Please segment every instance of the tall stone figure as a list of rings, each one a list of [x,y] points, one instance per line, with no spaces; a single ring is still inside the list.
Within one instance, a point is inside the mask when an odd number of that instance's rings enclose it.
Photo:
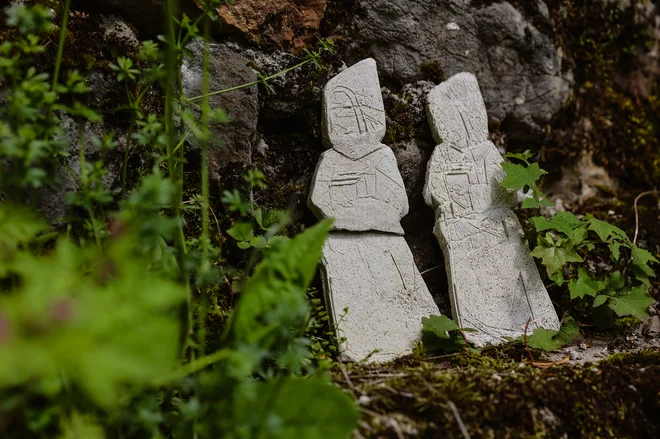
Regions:
[[[346,339],[341,348],[345,359],[356,361],[387,361],[410,352],[421,336],[422,317],[440,314],[413,260],[412,254],[404,238],[400,219],[408,213],[408,199],[393,151],[381,142],[385,134],[386,122],[376,65],[374,59],[365,59],[331,79],[324,88],[323,111],[323,138],[326,148],[317,166],[308,203],[318,218],[335,218],[334,227],[323,249],[324,278],[327,302],[339,336]]]
[[[500,164],[503,160],[493,143],[488,140],[487,114],[476,78],[470,73],[460,73],[434,88],[428,95],[427,114],[437,145],[428,165],[424,192],[425,202],[435,210],[436,220],[434,232],[444,252],[454,318],[460,326],[478,331],[467,335],[469,340],[477,345],[495,344],[523,334],[527,322],[531,317],[530,332],[534,328],[559,329],[559,321],[528,248],[519,222],[511,208],[516,204],[516,194],[501,187],[500,183],[506,176]]]

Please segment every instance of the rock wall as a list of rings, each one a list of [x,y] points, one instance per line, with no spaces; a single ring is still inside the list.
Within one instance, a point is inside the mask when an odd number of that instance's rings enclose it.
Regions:
[[[636,105],[635,98],[647,101],[657,95],[659,14],[651,2],[645,9],[593,0],[506,2],[481,0],[286,0],[272,2],[237,0],[234,5],[223,6],[213,30],[211,89],[223,89],[256,79],[254,69],[267,76],[300,62],[303,49],[316,47],[316,37],[330,37],[335,43],[336,55],[324,55],[324,70],[309,64],[272,81],[273,93],[256,86],[214,98],[212,103],[226,108],[233,122],[212,127],[217,140],[211,153],[213,185],[212,191],[216,212],[222,213],[220,198],[223,189],[234,187],[244,171],[252,166],[264,171],[270,188],[255,194],[257,203],[294,210],[292,233],[316,221],[305,203],[316,161],[324,150],[321,137],[321,95],[324,84],[342,68],[368,56],[377,59],[387,117],[387,132],[384,142],[394,150],[408,194],[411,212],[401,222],[417,264],[443,312],[449,311],[441,252],[432,234],[433,212],[424,203],[421,195],[426,164],[435,145],[423,111],[427,93],[434,85],[463,70],[476,74],[486,104],[491,138],[501,151],[533,149],[559,177],[564,166],[569,174],[581,151],[590,151],[598,165],[609,166],[601,149],[594,147],[599,131],[575,129],[577,122],[594,125],[582,108],[593,108],[594,94],[585,94],[593,77],[585,73],[585,62],[596,63],[612,28],[644,33],[657,43],[636,47],[627,59],[636,61],[626,69],[621,66],[626,59],[604,60],[621,75],[607,86]],[[103,21],[106,13],[118,14],[99,47],[78,53],[78,59],[88,59],[86,71],[92,71],[91,87],[102,92],[97,107],[110,115],[106,120],[111,129],[125,130],[127,118],[107,111],[120,98],[106,64],[120,54],[134,56],[125,39],[148,39],[162,32],[161,0],[100,1],[74,1],[74,9],[88,15],[87,21]],[[201,46],[191,45],[192,55],[183,65],[184,88],[187,95],[199,94],[201,86]],[[74,38],[82,39],[89,34],[100,36],[99,30],[78,18],[71,19]],[[607,11],[623,11],[617,20],[604,23],[586,19],[591,12],[610,21],[613,13]],[[194,16],[199,10],[192,0],[181,1],[181,9]],[[653,139],[654,125],[645,134],[645,139]],[[592,48],[581,36],[594,36]],[[157,108],[159,99],[155,93],[150,105]],[[65,61],[65,68],[77,65],[75,60]],[[141,156],[133,155],[131,163],[139,163]],[[107,184],[117,189],[117,179]],[[617,167],[610,162],[610,172]],[[654,148],[643,149],[645,155]]]

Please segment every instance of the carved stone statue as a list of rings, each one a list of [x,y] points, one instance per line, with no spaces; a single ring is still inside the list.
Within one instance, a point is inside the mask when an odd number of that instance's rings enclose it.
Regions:
[[[440,314],[413,260],[412,254],[404,238],[400,219],[408,213],[408,199],[393,151],[381,142],[385,134],[385,115],[375,61],[367,58],[329,80],[324,90],[323,113],[324,145],[330,149],[323,153],[314,176],[308,204],[318,218],[335,218],[334,227],[324,247],[323,257],[325,291],[333,322],[337,325],[338,335],[347,339],[341,348],[343,357],[353,361],[387,361],[410,352],[421,336],[422,317]]]
[[[495,344],[522,335],[530,317],[529,333],[536,327],[559,329],[559,320],[528,249],[519,221],[511,209],[516,204],[516,194],[499,186],[505,175],[501,166],[502,158],[493,143],[488,140],[487,114],[476,78],[470,73],[460,73],[434,88],[428,95],[427,113],[434,137],[438,143],[428,164],[424,194],[426,203],[435,210],[436,222],[434,232],[444,252],[454,318],[461,327],[474,329],[479,332],[467,333],[468,340],[478,345]]]

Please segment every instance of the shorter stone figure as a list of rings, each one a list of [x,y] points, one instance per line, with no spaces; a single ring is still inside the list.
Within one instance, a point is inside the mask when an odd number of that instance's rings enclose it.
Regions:
[[[354,361],[387,361],[411,352],[414,345],[421,337],[422,317],[440,314],[415,264],[410,250],[403,236],[400,219],[408,213],[407,194],[392,150],[380,143],[385,133],[385,116],[375,61],[366,59],[341,73],[327,83],[324,92],[323,124],[325,145],[331,149],[325,152],[318,164],[310,193],[309,205],[318,218],[335,218],[333,229],[325,244],[323,261],[326,297],[339,337],[346,338],[341,348],[343,358]]]
[[[469,340],[478,345],[498,343],[522,335],[530,318],[529,332],[536,327],[559,329],[559,320],[528,249],[519,221],[511,209],[516,203],[516,194],[499,186],[505,175],[501,166],[502,158],[494,145],[488,139],[487,114],[476,78],[468,73],[461,73],[435,87],[428,95],[427,112],[434,137],[438,143],[428,165],[424,194],[426,203],[435,209],[436,217],[435,233],[444,252],[454,318],[461,327],[474,329],[479,332],[467,334]]]

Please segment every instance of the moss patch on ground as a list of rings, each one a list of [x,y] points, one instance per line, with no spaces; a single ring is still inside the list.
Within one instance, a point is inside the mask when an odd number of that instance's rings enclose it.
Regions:
[[[478,355],[469,353],[425,359],[409,357],[385,366],[350,365],[335,373],[335,380],[358,400],[362,417],[359,434],[365,438],[388,438],[423,437],[463,438],[462,425],[471,438],[655,438],[660,434],[660,381],[656,379],[660,371],[660,350],[647,350],[637,354],[616,355],[596,365],[572,366],[534,367],[524,362],[524,351],[515,348],[507,353],[498,349]]]

